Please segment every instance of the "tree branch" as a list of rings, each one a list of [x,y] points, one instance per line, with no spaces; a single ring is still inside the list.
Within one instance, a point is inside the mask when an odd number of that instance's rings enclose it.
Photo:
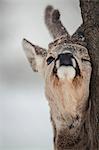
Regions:
[[[53,38],[57,38],[64,35],[64,36],[68,37],[69,35],[67,31],[63,25],[62,24],[60,20],[60,15],[59,11],[55,9],[51,6],[48,6],[45,11],[45,22],[51,34],[52,34]]]

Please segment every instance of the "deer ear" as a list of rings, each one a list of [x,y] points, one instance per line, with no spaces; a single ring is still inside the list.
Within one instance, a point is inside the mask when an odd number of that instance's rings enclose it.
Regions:
[[[47,54],[47,50],[44,49],[38,46],[34,45],[30,42],[25,39],[23,39],[22,44],[26,55],[31,66],[33,70],[33,71],[37,72],[41,72],[40,73],[43,71],[44,65],[43,67],[44,59],[45,59]]]

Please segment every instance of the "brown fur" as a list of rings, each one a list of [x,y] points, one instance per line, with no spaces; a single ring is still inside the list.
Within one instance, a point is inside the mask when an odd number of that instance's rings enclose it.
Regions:
[[[22,43],[26,51],[27,50],[26,54],[27,54],[29,50],[31,55],[27,55],[29,62],[30,62],[34,71],[36,70],[42,74],[45,81],[45,94],[47,98],[50,107],[52,126],[53,124],[54,138],[54,149],[57,150],[89,150],[87,149],[93,150],[93,146],[91,137],[92,133],[90,125],[90,107],[88,99],[89,95],[89,88],[91,73],[91,67],[90,58],[88,54],[88,50],[85,47],[86,43],[80,39],[79,39],[77,35],[77,30],[76,33],[72,36],[70,36],[67,31],[63,26],[60,20],[60,16],[58,11],[53,9],[50,5],[46,10],[45,19],[45,21],[47,25],[49,30],[52,34],[55,39],[54,42],[50,43],[48,51],[32,44],[26,40]],[[55,67],[55,63],[54,61],[56,58],[57,59],[59,54],[64,52],[65,51],[69,51],[75,58],[79,66],[80,70],[80,75],[75,76],[73,79],[67,80],[67,78],[63,79],[59,78],[57,71],[53,73],[53,71]],[[47,60],[50,56],[54,58],[55,59],[49,65],[47,64]]]

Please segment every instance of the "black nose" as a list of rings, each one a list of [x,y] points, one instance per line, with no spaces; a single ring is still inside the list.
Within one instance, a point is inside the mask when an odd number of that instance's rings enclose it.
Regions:
[[[73,66],[72,60],[73,56],[71,53],[62,53],[64,54],[59,54],[58,57],[59,63],[60,61],[60,66]]]
[[[61,53],[63,54],[59,54],[57,60],[59,60],[59,65],[62,66],[73,66],[73,69],[74,67],[76,71],[76,75],[80,75],[80,69],[76,59],[74,57],[71,53]]]

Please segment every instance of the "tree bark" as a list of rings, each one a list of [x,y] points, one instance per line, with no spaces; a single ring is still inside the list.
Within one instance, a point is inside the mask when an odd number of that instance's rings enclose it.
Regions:
[[[92,74],[90,86],[90,93],[89,100],[91,104],[91,111],[90,109],[91,119],[90,119],[92,131],[94,134],[93,133],[94,145],[94,149],[97,150],[98,150],[99,146],[99,0],[80,0],[80,5],[82,17],[83,21],[84,31],[85,40],[87,44],[87,49],[88,49],[92,64]]]

